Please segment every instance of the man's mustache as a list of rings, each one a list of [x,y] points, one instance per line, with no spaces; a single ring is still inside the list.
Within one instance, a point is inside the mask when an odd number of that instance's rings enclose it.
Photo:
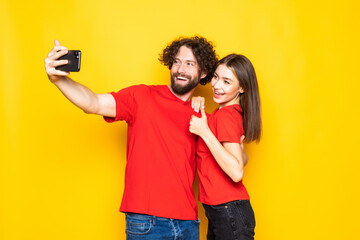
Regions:
[[[175,72],[174,77],[180,77],[185,78],[189,80],[191,80],[191,76],[184,74],[176,73]]]

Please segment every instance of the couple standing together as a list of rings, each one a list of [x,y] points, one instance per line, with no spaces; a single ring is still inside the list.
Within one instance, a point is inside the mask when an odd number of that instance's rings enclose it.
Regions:
[[[193,187],[196,168],[199,176],[199,201],[203,203],[208,223],[207,239],[253,239],[255,223],[254,213],[249,201],[249,196],[242,182],[247,157],[244,151],[242,142],[259,141],[261,133],[260,105],[257,80],[253,66],[247,58],[241,55],[231,54],[218,61],[213,45],[203,37],[177,38],[165,48],[159,58],[160,62],[170,69],[171,85],[137,85],[128,87],[116,92],[104,94],[96,94],[86,87],[68,77],[68,72],[58,71],[55,67],[66,64],[68,60],[56,60],[69,51],[57,41],[45,60],[45,68],[51,82],[75,105],[87,113],[102,115],[107,123],[122,120],[128,123],[127,144],[127,161],[125,173],[125,186],[120,211],[126,213],[126,229],[127,239],[178,239],[191,240],[199,239],[199,223]],[[207,115],[204,110],[204,98],[191,98],[195,88],[199,83],[204,85],[210,81],[213,91],[213,99],[219,106],[212,114]]]

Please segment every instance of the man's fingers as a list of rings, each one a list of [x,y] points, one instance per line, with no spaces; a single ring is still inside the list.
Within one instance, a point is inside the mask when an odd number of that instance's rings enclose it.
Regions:
[[[51,51],[49,52],[48,57],[50,57],[57,53],[58,52],[62,50],[67,50],[67,48],[61,45],[59,41],[57,40],[55,40],[55,45]]]
[[[53,60],[55,60],[68,53],[68,50],[65,48],[62,48],[58,49],[56,52],[55,50],[51,56],[48,57],[51,58]]]
[[[69,75],[69,72],[65,72],[63,71],[57,70],[54,68],[50,70],[46,73],[49,75],[65,76]]]
[[[57,53],[63,50],[63,51],[67,50],[65,47],[61,46],[55,46],[49,53],[47,56],[50,57],[52,57]]]
[[[51,61],[49,64],[50,67],[55,67],[67,64],[68,62],[68,60],[64,59],[66,60]]]
[[[242,135],[240,139],[241,144],[244,140],[245,138],[245,135]]]

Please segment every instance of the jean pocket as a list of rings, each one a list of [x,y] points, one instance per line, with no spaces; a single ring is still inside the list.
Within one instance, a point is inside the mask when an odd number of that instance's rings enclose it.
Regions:
[[[240,200],[238,201],[232,202],[232,205],[231,210],[233,213],[233,214],[237,216],[239,221],[241,221],[244,227],[248,229],[254,229],[256,224],[254,212],[249,200]]]
[[[140,218],[132,216],[127,215],[126,218],[126,233],[129,234],[134,234],[139,235],[148,234],[151,230],[153,225],[152,222],[151,218]]]

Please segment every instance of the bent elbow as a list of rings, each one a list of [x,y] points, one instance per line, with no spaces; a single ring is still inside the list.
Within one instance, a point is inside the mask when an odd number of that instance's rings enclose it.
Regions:
[[[232,181],[236,183],[240,182],[243,178],[243,171],[239,172],[235,174],[232,176],[231,177]]]
[[[237,183],[241,181],[242,179],[242,177],[232,177],[232,181],[235,183]]]
[[[94,114],[95,113],[92,109],[86,108],[87,109],[82,109],[84,113],[89,114]]]

